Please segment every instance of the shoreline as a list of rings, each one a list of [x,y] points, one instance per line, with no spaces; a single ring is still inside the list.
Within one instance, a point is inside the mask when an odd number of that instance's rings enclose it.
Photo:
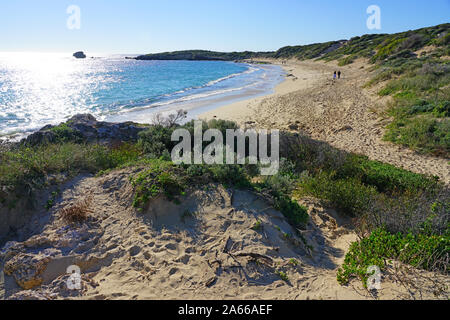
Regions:
[[[270,95],[274,90],[277,85],[285,80],[285,71],[275,65],[266,65],[250,63],[246,61],[239,63],[247,65],[247,71],[211,81],[213,83],[219,83],[230,80],[233,81],[222,87],[217,87],[211,86],[210,89],[179,96],[175,93],[173,99],[149,105],[145,105],[130,109],[125,109],[116,113],[108,114],[96,114],[93,112],[86,112],[94,115],[98,120],[103,121],[116,123],[129,122],[133,122],[141,124],[147,124],[151,123],[154,115],[158,113],[167,114],[181,109],[188,112],[188,116],[187,121],[198,119],[199,115],[233,103]],[[48,125],[58,125],[71,117],[56,123],[46,122],[33,129],[24,131],[15,131],[7,133],[0,133],[0,142],[18,142]],[[257,72],[253,78],[249,78],[247,75],[253,73],[255,70]],[[205,88],[209,85],[204,86],[192,89],[198,89]],[[252,73],[248,71],[254,69]]]
[[[116,122],[132,121],[137,123],[146,124],[150,122],[153,115],[158,113],[167,114],[179,110],[183,110],[188,112],[188,117],[186,121],[198,119],[201,115],[232,104],[267,96],[273,93],[279,85],[285,81],[285,73],[283,69],[277,70],[273,68],[277,64],[270,64],[266,65],[254,64],[247,62],[241,62],[251,67],[261,69],[270,74],[265,82],[258,81],[250,85],[242,87],[230,87],[224,92],[217,92],[213,91],[209,92],[203,97],[202,96],[194,98],[196,94],[186,96],[187,99],[179,101],[174,101],[168,104],[144,107],[137,110],[133,110],[104,117],[103,121]],[[270,69],[264,68],[267,66],[273,67]],[[240,76],[245,74],[244,71]]]
[[[220,119],[234,121],[241,125],[247,124],[248,122],[252,122],[254,113],[251,107],[261,104],[265,99],[276,98],[304,89],[308,89],[324,78],[325,74],[318,77],[314,69],[303,66],[290,60],[284,65],[279,63],[279,60],[268,59],[263,61],[271,65],[279,66],[284,70],[285,74],[284,80],[273,89],[273,92],[255,97],[230,103],[219,107],[213,110],[209,110],[199,115],[199,119],[206,120],[210,120],[215,118]]]

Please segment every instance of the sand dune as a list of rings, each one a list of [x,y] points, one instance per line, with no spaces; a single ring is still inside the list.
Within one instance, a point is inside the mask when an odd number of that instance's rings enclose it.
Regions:
[[[272,208],[256,195],[246,191],[231,190],[212,184],[200,190],[191,190],[182,200],[182,205],[177,205],[163,198],[154,199],[146,211],[139,213],[132,208],[133,189],[128,179],[137,169],[127,169],[98,178],[82,177],[64,186],[62,197],[52,212],[40,212],[41,217],[47,214],[46,223],[31,222],[36,235],[22,242],[9,242],[1,253],[5,263],[0,292],[4,298],[15,299],[252,299],[375,299],[370,293],[363,289],[361,282],[355,279],[349,287],[340,286],[336,280],[336,271],[342,261],[350,243],[356,240],[356,235],[349,227],[352,222],[341,217],[333,210],[322,208],[315,199],[304,199],[302,203],[308,207],[311,221],[303,234],[305,241],[299,238],[282,214]],[[378,299],[434,298],[432,282],[421,285],[420,290],[403,287],[386,273]],[[87,223],[69,227],[56,212],[76,200],[90,198],[91,215]],[[82,270],[82,289],[77,291],[68,290],[66,268],[74,263]]]

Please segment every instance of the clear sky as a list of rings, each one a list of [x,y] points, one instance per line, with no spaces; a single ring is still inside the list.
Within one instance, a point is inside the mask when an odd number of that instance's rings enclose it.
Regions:
[[[305,44],[350,38],[357,35],[377,32],[392,33],[450,22],[450,0],[260,0],[42,0],[1,0],[0,5],[0,51],[46,51],[69,52],[80,50],[91,52],[114,53],[145,53],[189,49],[205,49],[221,51],[240,51],[244,50],[265,51],[274,50],[287,45]],[[381,30],[369,30],[366,25],[368,6],[374,4],[381,8]],[[81,11],[81,28],[74,30],[67,29],[67,21],[70,15],[66,12],[69,5],[78,5]]]

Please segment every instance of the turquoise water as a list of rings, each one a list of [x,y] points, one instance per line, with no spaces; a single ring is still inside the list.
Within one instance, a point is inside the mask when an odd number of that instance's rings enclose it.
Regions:
[[[230,99],[240,96],[260,94],[269,90],[280,80],[281,70],[274,67],[261,67],[229,62],[159,61],[145,61],[127,60],[122,56],[113,56],[77,60],[66,54],[0,53],[0,135],[28,132],[38,129],[47,124],[57,124],[78,113],[90,113],[103,120],[140,120],[147,123],[152,112],[181,108],[184,104],[213,98]]]

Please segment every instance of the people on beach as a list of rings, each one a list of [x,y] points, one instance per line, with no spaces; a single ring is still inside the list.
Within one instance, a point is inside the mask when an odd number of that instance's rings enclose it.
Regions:
[[[334,81],[337,77],[337,73],[335,70],[333,77]]]
[[[341,77],[341,71],[338,71],[338,79],[342,78]]]

